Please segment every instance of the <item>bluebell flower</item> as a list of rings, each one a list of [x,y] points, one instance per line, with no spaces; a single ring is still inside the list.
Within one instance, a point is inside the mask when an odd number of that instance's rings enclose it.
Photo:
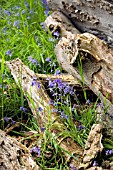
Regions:
[[[15,8],[16,9],[20,9],[20,6],[16,5]]]
[[[8,122],[12,119],[9,117],[4,117],[4,121],[7,122]]]
[[[41,86],[39,82],[38,82],[37,86],[39,90],[41,87]]]
[[[32,84],[31,82],[31,86],[33,86],[37,85],[37,81],[33,79]]]
[[[55,73],[55,75],[57,75],[61,74],[60,71],[61,70],[56,70]]]
[[[20,16],[20,13],[18,12],[14,15],[16,16]]]
[[[64,112],[63,110],[61,113],[61,118],[63,118],[67,120],[68,120],[68,117]]]
[[[45,26],[44,22],[41,22],[40,25],[41,25],[43,30],[45,30]]]
[[[78,130],[81,130],[85,128],[81,125],[79,125],[78,128]]]
[[[3,12],[9,16],[11,16],[11,12],[7,10],[3,10],[5,11]]]
[[[72,170],[76,170],[76,169],[71,163],[70,165],[70,169]]]
[[[29,14],[33,14],[34,13],[34,9],[33,9],[29,11]]]
[[[105,152],[106,156],[109,155],[113,154],[113,150],[112,149],[110,150],[106,150]]]
[[[55,106],[55,105],[54,101],[50,100],[48,104]]]
[[[31,149],[30,151],[38,154],[38,158],[41,154],[41,152],[40,148],[39,148],[36,146],[32,148]]]
[[[11,25],[12,24],[11,21],[8,21],[8,24]]]
[[[92,166],[98,166],[97,160],[96,162],[95,159]]]
[[[42,107],[40,107],[39,106],[38,111],[43,111]]]
[[[30,56],[28,56],[28,60],[32,62],[32,57]]]
[[[6,53],[6,55],[11,57],[12,55],[12,50],[7,50]]]
[[[41,131],[44,132],[45,131],[45,127],[41,127]]]
[[[57,38],[59,38],[60,34],[59,31],[56,31],[52,34]]]
[[[18,20],[14,21],[13,27],[14,26],[15,27],[19,26],[20,22],[21,21]]]
[[[44,10],[44,13],[47,17],[49,13],[49,9],[47,5],[45,12]]]
[[[22,14],[25,14],[26,12],[26,10],[22,10]]]
[[[52,59],[48,57],[44,60],[51,63],[52,61]]]
[[[30,7],[28,3],[26,1],[24,4],[26,7],[27,8],[29,9]]]
[[[47,0],[42,0],[43,5],[47,5]]]
[[[91,103],[89,99],[86,101],[87,106],[88,105],[92,104]]]
[[[26,18],[29,20],[32,18],[29,16]]]
[[[51,88],[56,87],[53,81],[51,80],[49,80],[48,83],[48,87]]]
[[[12,120],[12,121],[13,126],[16,122],[17,121]]]
[[[26,112],[27,110],[27,108],[21,106],[20,109],[21,111]]]

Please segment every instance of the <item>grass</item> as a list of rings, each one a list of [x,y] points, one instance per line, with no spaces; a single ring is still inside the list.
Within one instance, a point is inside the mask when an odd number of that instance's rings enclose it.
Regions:
[[[0,51],[0,57],[2,60],[0,67],[0,108],[1,112],[0,117],[0,127],[3,131],[17,122],[19,123],[19,127],[17,127],[13,130],[10,133],[16,136],[16,137],[21,136],[21,142],[26,141],[28,144],[30,139],[34,139],[34,145],[36,153],[35,152],[34,158],[39,166],[43,169],[48,169],[55,170],[59,169],[62,170],[68,169],[70,163],[65,160],[64,151],[60,146],[57,141],[57,136],[55,136],[51,133],[51,129],[55,124],[49,120],[47,124],[42,128],[42,133],[36,133],[39,131],[40,127],[39,127],[35,117],[33,117],[32,113],[24,96],[21,88],[18,88],[13,78],[8,70],[5,65],[5,61],[16,59],[17,57],[21,59],[30,69],[37,73],[49,74],[53,74],[57,72],[62,72],[62,70],[58,64],[54,52],[54,47],[57,41],[50,33],[46,33],[43,27],[43,23],[46,18],[45,11],[47,15],[48,10],[47,6],[43,4],[40,0],[35,1],[31,0],[6,0],[1,0],[0,9]],[[63,139],[69,137],[74,141],[78,143],[83,149],[92,125],[96,122],[96,103],[87,103],[88,99],[87,94],[85,90],[83,90],[82,99],[78,98],[82,95],[75,91],[74,87],[72,87],[62,82],[49,80],[48,84],[46,86],[50,96],[53,100],[55,104],[58,113],[58,117],[63,124],[62,133],[58,135],[62,135]],[[106,140],[103,142],[107,150],[113,148],[113,142],[110,140]],[[78,66],[80,67],[80,74],[84,84],[84,80],[81,65],[81,61]],[[34,131],[33,135],[27,135],[23,132],[28,132],[30,131]],[[75,125],[75,121],[79,123]],[[72,155],[75,159],[77,158]]]

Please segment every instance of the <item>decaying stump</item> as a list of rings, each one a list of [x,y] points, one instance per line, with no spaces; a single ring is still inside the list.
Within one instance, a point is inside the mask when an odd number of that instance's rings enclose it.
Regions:
[[[7,135],[1,130],[0,131],[0,169],[3,170],[40,170],[39,166],[34,162],[30,153],[26,147],[20,143],[15,139]]]

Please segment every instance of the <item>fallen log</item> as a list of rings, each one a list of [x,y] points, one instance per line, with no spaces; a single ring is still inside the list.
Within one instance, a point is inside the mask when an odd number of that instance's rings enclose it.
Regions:
[[[61,37],[58,43],[55,48],[55,51],[57,59],[62,68],[68,72],[69,74],[78,79],[81,81],[85,81],[82,83],[85,84],[98,96],[100,96],[101,101],[105,104],[105,108],[110,115],[113,116],[113,104],[112,106],[113,98],[113,67],[112,69],[113,61],[113,52],[104,41],[101,40],[95,36],[89,33],[78,34],[78,33],[75,28],[74,34],[72,30],[72,34],[71,31],[72,24],[69,31],[68,25],[65,21],[63,24],[62,14],[62,12],[60,16],[60,12],[54,12],[51,16],[47,17],[50,18],[46,20],[45,23],[48,26],[53,25],[53,30],[56,31],[56,24],[58,28],[59,27]],[[80,75],[80,71],[76,63],[76,67],[74,63],[75,63],[77,59],[81,60],[82,71],[83,75]],[[53,21],[54,18],[54,23]],[[66,36],[61,36],[64,35]]]
[[[108,44],[113,45],[113,4],[113,0],[72,0],[47,0],[49,7],[54,11],[59,11],[66,15],[70,20],[73,24],[81,33],[88,32],[95,35],[101,39],[102,39],[108,43]]]

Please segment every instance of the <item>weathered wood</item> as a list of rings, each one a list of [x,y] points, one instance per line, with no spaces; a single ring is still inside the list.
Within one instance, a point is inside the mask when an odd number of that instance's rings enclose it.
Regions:
[[[113,51],[112,51],[106,46],[104,42],[99,39],[91,34],[85,33],[84,34],[78,35],[74,35],[67,39],[63,37],[56,46],[56,50],[55,48],[57,58],[61,66],[70,74],[78,78],[82,81],[82,77],[80,75],[79,69],[76,67],[74,67],[70,64],[74,63],[75,59],[77,59],[77,54],[82,51],[91,54],[86,57],[84,55],[82,66],[84,81],[84,82],[98,97],[100,94],[100,97],[103,103],[105,100],[106,109],[109,105],[109,107],[107,111],[112,115],[113,115],[113,104],[112,106],[113,98],[113,71],[112,67],[113,61]],[[70,55],[69,50],[69,49],[73,49],[72,44],[73,43],[75,47],[75,51],[73,51],[73,58],[72,55],[72,51]]]
[[[7,135],[1,130],[0,131],[0,169],[3,170],[41,170],[37,164],[33,160],[29,150],[23,145],[20,143],[15,139]]]
[[[102,101],[106,105],[107,111],[111,114],[109,115],[113,115],[113,104],[112,106],[113,98],[113,67],[112,69],[113,61],[113,51],[108,47],[106,43],[95,36],[89,33],[79,34],[76,31],[71,33],[71,25],[70,30],[67,31],[69,23],[67,25],[65,21],[63,24],[63,18],[61,23],[59,18],[62,18],[62,12],[60,17],[60,12],[59,11],[57,16],[57,12],[54,12],[51,16],[47,23],[47,26],[51,26],[49,25],[52,24],[54,29],[54,24],[58,26],[61,33],[63,32],[64,33],[59,35],[61,35],[61,38],[56,46],[55,51],[57,58],[58,61],[62,68],[68,72],[71,75],[82,81],[83,78],[81,77],[80,72],[76,64],[76,67],[73,65],[76,60],[78,55],[79,55],[79,59],[82,58],[82,67],[84,80],[84,84],[85,84],[98,96],[99,96]],[[52,22],[51,18],[53,18],[55,22]],[[80,57],[81,53],[82,51],[82,57],[81,55]]]
[[[113,0],[72,0],[47,0],[48,2],[49,7],[55,11],[55,10],[60,11],[67,16],[74,25],[80,32],[85,33],[83,32],[88,32],[93,34],[104,40],[111,45],[113,45]]]
[[[102,153],[103,148],[102,141],[102,125],[100,124],[93,124],[93,125],[89,134],[88,138],[86,142],[85,147],[83,158],[83,162],[79,167],[78,169],[80,170],[83,169],[88,169],[86,168],[91,167],[91,165],[96,157],[97,157],[97,155]],[[98,170],[98,166],[96,166],[94,167]]]
[[[38,76],[41,82],[47,82],[47,80],[48,78],[52,80],[58,79],[62,80],[62,81],[67,83],[67,84],[76,86],[77,88],[77,86],[80,87],[81,85],[78,79],[74,78],[73,76],[66,73],[67,74],[64,73],[59,75],[49,74],[37,74],[36,72],[36,76]]]

